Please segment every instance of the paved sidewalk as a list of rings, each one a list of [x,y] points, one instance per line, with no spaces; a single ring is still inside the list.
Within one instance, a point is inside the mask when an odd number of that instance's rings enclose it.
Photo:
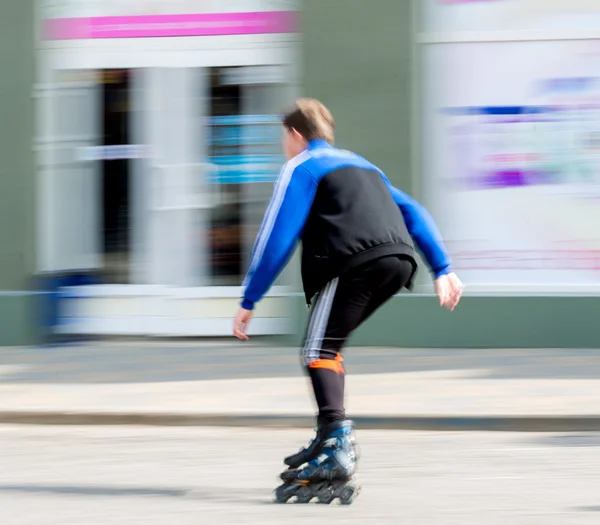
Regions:
[[[2,525],[225,525],[245,525],[326,523],[332,525],[595,525],[599,523],[598,466],[600,462],[600,435],[454,432],[401,432],[361,429],[356,433],[361,452],[357,475],[363,491],[351,507],[319,505],[273,505],[271,492],[281,482],[276,478],[283,468],[282,458],[304,445],[311,435],[311,429],[201,428],[5,426],[0,427],[0,498]]]
[[[352,373],[347,378],[347,414],[371,428],[409,428],[527,430],[600,430],[600,380],[589,371],[597,366],[598,352],[574,355],[569,351],[507,351],[504,359],[500,351],[482,351],[480,355],[457,351],[455,355],[462,366],[449,370],[441,366],[452,362],[452,351],[406,351],[394,349],[358,349],[357,354],[381,360],[380,373]],[[44,368],[52,367],[52,348],[36,354],[32,350],[0,354],[0,422],[115,424],[134,423],[189,425],[209,424],[302,425],[310,424],[314,411],[308,381],[299,373],[295,352],[287,352],[296,362],[292,367],[281,361],[282,373],[256,378],[255,369],[236,358],[241,347],[205,347],[197,344],[186,347],[221,369],[232,367],[232,378],[187,380],[185,360],[177,363],[185,380],[177,380],[175,361],[171,363],[172,380],[147,380],[136,376],[134,360],[129,371],[131,382],[127,382],[127,369],[116,369],[114,373],[118,380],[110,381],[110,372],[104,361],[105,371],[94,380],[94,369],[103,356],[85,347],[72,348],[68,351],[79,356],[79,381],[43,372]],[[555,373],[540,375],[533,372],[538,366],[548,371],[555,367]],[[414,361],[425,356],[431,357],[419,370]],[[138,362],[146,364],[143,349],[136,349]],[[580,368],[580,375],[574,374],[577,362],[589,364]],[[560,364],[571,363],[571,372],[566,374]],[[507,373],[510,360],[519,371]],[[84,355],[95,356],[85,365]],[[167,359],[164,355],[157,366],[163,366]],[[266,358],[274,350],[264,350]],[[44,356],[36,361],[31,355]],[[402,360],[411,365],[401,367]],[[244,350],[250,356],[254,349]],[[499,375],[498,370],[503,367],[505,372]]]

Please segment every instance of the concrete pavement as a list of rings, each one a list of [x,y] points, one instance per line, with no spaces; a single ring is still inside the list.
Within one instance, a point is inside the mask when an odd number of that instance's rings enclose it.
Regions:
[[[298,348],[278,347],[268,340],[253,339],[248,343],[237,343],[231,339],[200,341],[175,341],[161,340],[94,342],[80,345],[28,348],[0,348],[0,366],[11,368],[10,373],[0,377],[3,382],[18,383],[145,383],[247,378],[296,377],[300,374]],[[350,374],[368,374],[476,369],[486,371],[485,377],[491,379],[600,379],[600,350],[524,349],[449,349],[371,348],[350,347],[345,352],[345,365]]]
[[[189,525],[286,523],[290,525],[325,522],[331,524],[492,525],[591,525],[599,522],[598,466],[600,462],[600,435],[362,431],[357,433],[362,453],[357,476],[364,490],[351,507],[316,505],[275,505],[270,501],[284,457],[310,438],[310,430],[192,428],[88,427],[38,427],[0,426],[0,522],[4,525],[69,525],[166,524]]]
[[[251,346],[218,342],[196,343],[121,343],[46,349],[0,350],[0,422],[86,424],[225,425],[305,426],[311,424],[314,411],[308,381],[300,372],[296,350],[258,344]],[[467,351],[351,348],[347,355],[347,411],[365,428],[521,430],[525,431],[600,430],[600,351],[545,350]]]

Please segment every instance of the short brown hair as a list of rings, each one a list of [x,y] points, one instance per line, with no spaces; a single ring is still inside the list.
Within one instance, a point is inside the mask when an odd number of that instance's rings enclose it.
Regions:
[[[283,126],[290,130],[294,129],[307,140],[322,139],[331,144],[334,142],[334,135],[335,123],[332,114],[322,103],[315,99],[307,98],[301,98],[296,101],[294,109],[285,115],[283,119]]]

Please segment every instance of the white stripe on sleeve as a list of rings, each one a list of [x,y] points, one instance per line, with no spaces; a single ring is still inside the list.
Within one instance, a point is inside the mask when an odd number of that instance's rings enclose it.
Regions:
[[[251,276],[263,257],[266,246],[272,232],[276,219],[284,200],[293,173],[296,168],[311,157],[311,153],[306,150],[289,161],[283,166],[274,189],[273,195],[267,209],[255,243],[254,253],[245,279],[242,286],[246,287],[250,276]]]

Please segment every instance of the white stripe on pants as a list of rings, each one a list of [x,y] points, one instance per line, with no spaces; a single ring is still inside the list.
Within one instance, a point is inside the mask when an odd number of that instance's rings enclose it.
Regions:
[[[310,321],[306,337],[305,345],[302,351],[302,357],[306,366],[320,358],[320,353],[325,335],[327,326],[336,292],[339,279],[335,278],[326,285],[319,295],[311,315]]]

